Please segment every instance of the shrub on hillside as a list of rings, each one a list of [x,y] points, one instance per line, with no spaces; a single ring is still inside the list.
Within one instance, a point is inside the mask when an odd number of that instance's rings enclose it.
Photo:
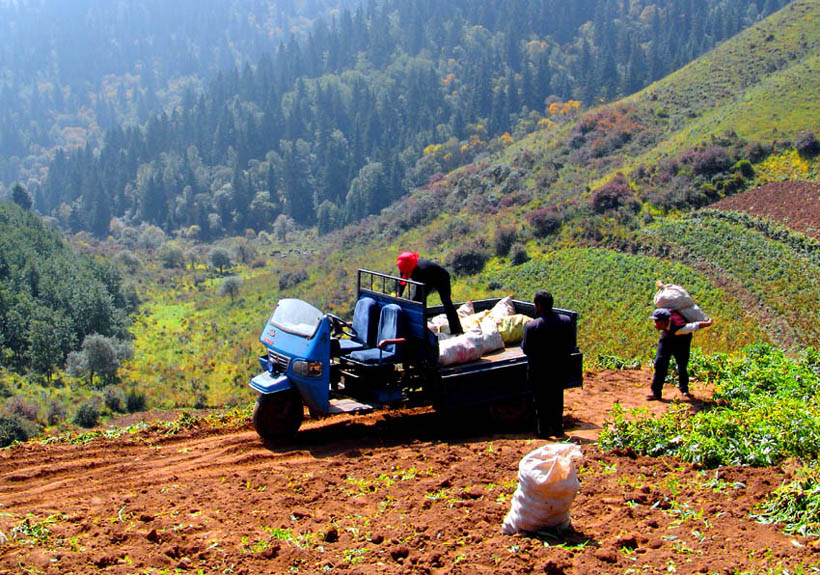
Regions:
[[[526,218],[536,237],[545,237],[557,232],[563,222],[563,218],[560,212],[554,207],[544,208],[535,210],[527,214]]]
[[[137,242],[140,247],[151,250],[158,248],[165,240],[166,237],[164,231],[159,227],[152,225],[145,226],[139,234]]]
[[[636,203],[631,189],[626,179],[622,174],[618,174],[614,178],[597,189],[593,192],[590,198],[590,204],[593,210],[598,213],[602,213],[620,208],[624,206],[634,207]]]
[[[447,257],[447,264],[452,271],[457,275],[472,275],[481,271],[491,255],[482,240],[475,240],[467,244],[459,247],[452,251]]]
[[[126,268],[131,272],[135,271],[141,267],[142,263],[136,254],[129,250],[123,250],[115,256],[115,260]]]
[[[737,162],[734,167],[735,171],[739,173],[744,178],[749,179],[753,178],[755,173],[754,168],[749,160],[744,159]]]
[[[712,175],[726,170],[730,168],[732,164],[732,160],[727,150],[720,146],[710,146],[704,150],[694,154],[691,162],[692,168],[695,173],[706,175]]]
[[[146,406],[146,398],[145,394],[134,389],[130,389],[126,395],[126,408],[128,413],[132,413],[144,411]]]
[[[528,255],[525,247],[521,244],[515,244],[511,249],[511,260],[514,265],[520,265],[526,262],[530,259]]]
[[[163,267],[171,269],[181,268],[185,268],[185,256],[183,250],[178,245],[171,243],[163,243],[159,250],[159,256],[162,263]]]
[[[13,415],[0,415],[0,448],[9,446],[15,441],[26,442],[31,436],[31,431],[21,418]]]
[[[287,272],[283,273],[279,280],[279,288],[281,292],[291,288],[308,279],[308,273],[302,270],[291,272]]]
[[[800,134],[795,141],[795,148],[802,157],[809,158],[813,158],[820,154],[820,143],[815,136],[814,132],[808,131]]]
[[[763,160],[772,153],[772,147],[756,141],[746,145],[742,152],[745,158],[746,158],[752,163],[757,163]]]
[[[98,407],[98,403],[96,399],[91,399],[82,403],[79,407],[73,419],[74,424],[84,428],[91,428],[96,426],[99,422],[100,412]]]
[[[5,404],[3,411],[9,415],[32,422],[37,422],[38,417],[39,407],[36,403],[26,400],[22,397],[16,396],[8,399]]]
[[[46,421],[49,426],[53,426],[66,418],[66,409],[64,404],[52,398],[49,401],[46,407]]]
[[[514,227],[498,227],[495,232],[493,243],[495,254],[498,256],[503,257],[509,254],[510,249],[517,239],[517,233]]]
[[[107,387],[104,392],[104,403],[109,410],[116,413],[125,413],[125,394],[122,389],[115,387]]]

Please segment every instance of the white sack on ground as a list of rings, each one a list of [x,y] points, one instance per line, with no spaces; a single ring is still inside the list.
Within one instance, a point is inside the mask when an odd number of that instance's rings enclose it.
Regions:
[[[511,507],[503,522],[502,532],[507,535],[522,531],[531,532],[546,528],[567,526],[570,521],[570,507],[579,489],[580,484],[577,475],[577,469],[583,459],[583,453],[578,445],[567,443],[552,443],[539,448],[525,455],[520,462],[518,477],[519,483],[512,500]]]

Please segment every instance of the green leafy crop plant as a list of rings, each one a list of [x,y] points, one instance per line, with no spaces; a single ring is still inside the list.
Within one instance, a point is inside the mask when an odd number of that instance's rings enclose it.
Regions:
[[[758,521],[765,523],[783,523],[785,533],[797,534],[805,536],[820,536],[820,472],[814,467],[806,467],[801,470],[797,479],[789,483],[782,485],[773,492],[767,501],[758,507],[759,513],[755,516]]]
[[[684,460],[705,466],[734,465],[766,466],[775,464],[791,456],[812,462],[820,456],[820,407],[816,404],[820,394],[820,383],[815,350],[809,350],[798,361],[770,346],[758,345],[747,348],[745,353],[727,360],[724,369],[715,376],[717,405],[691,416],[684,408],[672,409],[659,419],[643,416],[628,422],[622,409],[617,407],[600,440],[605,448],[630,448],[647,455],[675,455]],[[702,360],[696,357],[693,372]]]
[[[714,406],[693,415],[684,408],[674,408],[662,417],[652,417],[645,413],[635,413],[635,419],[628,421],[622,409],[617,406],[599,439],[605,449],[626,448],[651,456],[669,455],[710,468],[728,465],[771,466],[792,457],[806,465],[798,479],[777,489],[759,509],[757,517],[761,521],[783,523],[787,532],[820,536],[820,490],[816,468],[820,452],[820,351],[811,347],[796,358],[789,357],[783,351],[767,345],[757,344],[734,356],[696,356],[693,361],[693,373],[707,373],[716,386]],[[716,476],[704,486],[724,490],[727,486]]]

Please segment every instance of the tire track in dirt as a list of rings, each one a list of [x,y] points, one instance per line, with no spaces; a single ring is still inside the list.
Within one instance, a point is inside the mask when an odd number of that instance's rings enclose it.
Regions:
[[[155,447],[131,443],[126,439],[99,441],[73,449],[60,449],[60,453],[45,465],[37,465],[41,454],[53,446],[34,446],[23,460],[18,460],[13,472],[2,473],[0,484],[0,502],[7,511],[24,508],[50,497],[81,498],[92,496],[102,490],[139,490],[153,485],[171,482],[183,476],[209,480],[224,474],[226,469],[246,468],[252,469],[297,463],[311,459],[310,455],[302,451],[277,454],[264,447],[253,432],[243,431],[201,438],[180,436],[176,441]]]
[[[432,416],[430,410],[405,410],[385,418],[383,412],[357,416],[342,415],[309,422],[295,440],[287,442],[264,442],[252,431],[237,431],[218,433],[196,430],[171,437],[156,437],[147,445],[141,437],[135,438],[125,435],[115,439],[92,441],[84,445],[30,445],[12,461],[0,462],[0,505],[10,511],[24,509],[45,499],[56,497],[81,499],[91,497],[103,490],[137,491],[159,484],[173,483],[180,477],[191,477],[198,481],[210,481],[225,475],[226,470],[261,471],[281,470],[350,452],[353,457],[362,449],[386,441],[403,442],[415,435],[414,425],[402,418],[412,418],[419,412]],[[385,434],[372,437],[373,427],[380,428]]]

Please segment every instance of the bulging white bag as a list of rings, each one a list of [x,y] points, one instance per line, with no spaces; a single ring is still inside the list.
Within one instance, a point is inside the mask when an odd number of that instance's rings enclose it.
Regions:
[[[680,309],[678,310],[681,315],[685,318],[687,322],[696,322],[705,321],[707,317],[701,308],[696,304],[689,307]]]
[[[513,496],[510,510],[503,521],[502,534],[510,535],[522,531],[531,532],[546,528],[567,526],[570,521],[570,508],[580,486],[577,474],[578,467],[583,459],[583,454],[579,446],[571,443],[552,443],[539,448],[525,455],[519,463],[518,486]]]
[[[692,307],[696,304],[693,299],[683,287],[673,284],[664,284],[658,281],[657,286],[658,290],[654,297],[654,304],[656,308],[666,308],[676,310]]]
[[[489,315],[497,324],[502,318],[510,316],[515,314],[515,308],[511,295],[500,299],[489,312]]]
[[[482,335],[481,342],[481,350],[483,355],[505,347],[505,346],[502,336],[497,327],[496,322],[489,318],[485,318],[480,325],[480,330]]]
[[[664,284],[659,281],[656,284],[658,290],[654,297],[654,304],[656,308],[666,308],[678,311],[684,318],[688,322],[698,322],[707,320],[707,316],[683,287],[675,284]]]

